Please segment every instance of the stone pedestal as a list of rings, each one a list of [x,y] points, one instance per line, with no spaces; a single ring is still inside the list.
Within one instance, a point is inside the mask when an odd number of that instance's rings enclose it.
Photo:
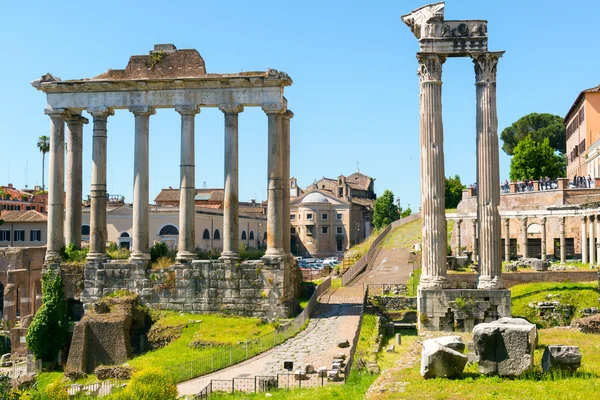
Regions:
[[[430,289],[418,288],[417,305],[419,317],[418,325],[419,331],[425,330],[440,331],[471,331],[476,324],[484,322],[490,322],[502,317],[511,317],[511,299],[510,290],[505,289],[499,290],[464,289]]]

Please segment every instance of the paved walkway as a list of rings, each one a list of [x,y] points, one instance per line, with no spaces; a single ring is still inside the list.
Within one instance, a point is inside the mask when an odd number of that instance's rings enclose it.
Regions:
[[[288,373],[283,368],[283,361],[293,361],[294,369],[303,364],[311,363],[316,369],[322,366],[330,367],[331,361],[343,352],[348,358],[350,348],[342,349],[336,346],[339,341],[346,340],[352,343],[358,326],[363,294],[360,286],[349,288],[331,288],[322,296],[318,305],[310,319],[307,328],[293,338],[278,346],[247,361],[219,371],[178,384],[179,395],[195,394],[207,386],[211,379],[229,379],[247,377],[253,377],[257,375],[271,375]]]
[[[354,286],[359,285],[361,286],[365,283],[379,283],[394,284],[407,282],[413,267],[409,262],[410,251],[408,249],[400,248],[398,249],[381,249],[378,254],[374,262],[369,265],[367,270],[360,275],[353,283]]]

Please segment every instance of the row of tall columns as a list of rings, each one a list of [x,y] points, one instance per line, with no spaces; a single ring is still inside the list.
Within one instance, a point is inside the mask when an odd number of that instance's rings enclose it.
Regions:
[[[594,265],[600,262],[600,247],[597,243],[600,232],[600,216],[592,215],[582,216],[581,245],[582,262]],[[563,235],[561,231],[561,241]],[[564,228],[561,224],[561,230]],[[561,261],[562,259],[562,253],[561,255]]]

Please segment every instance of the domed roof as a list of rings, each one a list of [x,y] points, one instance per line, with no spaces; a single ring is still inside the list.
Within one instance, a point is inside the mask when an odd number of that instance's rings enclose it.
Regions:
[[[312,192],[314,193],[310,193],[303,198],[305,199],[302,199],[301,203],[305,204],[306,203],[329,203],[329,201],[327,197],[322,194],[318,192]]]

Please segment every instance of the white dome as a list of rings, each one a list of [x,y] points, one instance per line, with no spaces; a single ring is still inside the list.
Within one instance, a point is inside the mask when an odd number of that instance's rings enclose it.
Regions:
[[[304,204],[307,203],[329,203],[329,202],[328,198],[320,193],[316,192],[312,193],[309,193],[306,197],[305,195],[304,199],[300,202]]]

